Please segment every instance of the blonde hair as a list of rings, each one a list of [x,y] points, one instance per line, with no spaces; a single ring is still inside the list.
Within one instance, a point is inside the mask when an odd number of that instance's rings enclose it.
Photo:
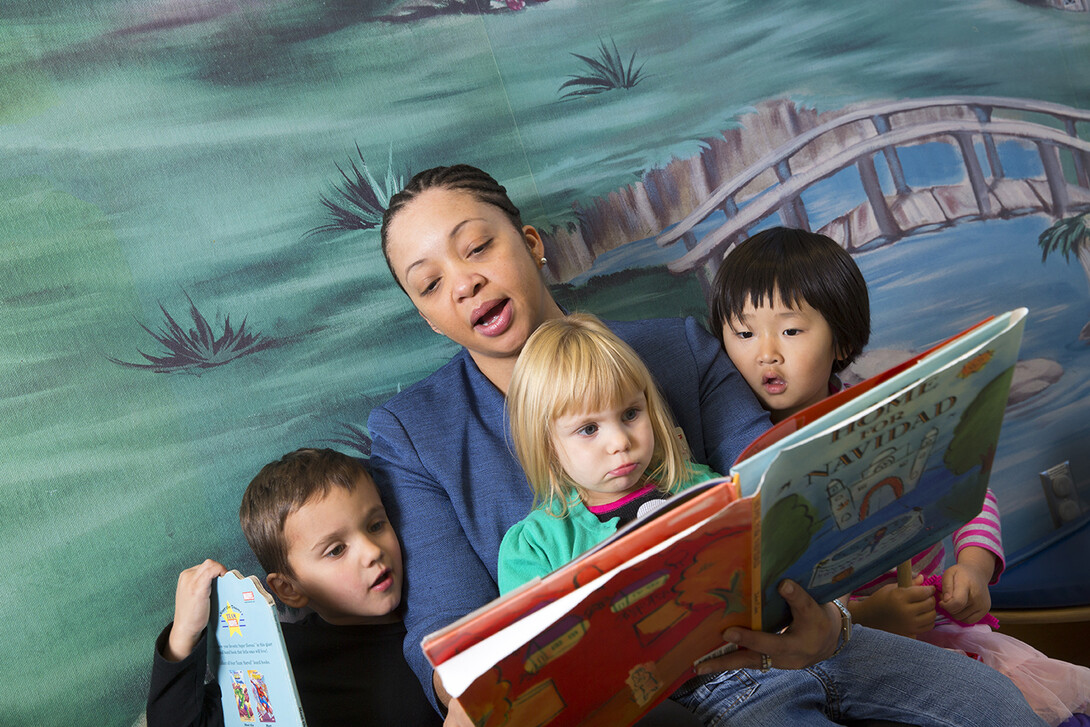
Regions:
[[[507,414],[513,448],[535,495],[535,505],[543,504],[562,517],[566,515],[572,492],[579,489],[563,469],[553,445],[553,426],[556,419],[571,414],[611,407],[637,393],[644,394],[655,441],[652,458],[644,477],[656,482],[661,491],[674,492],[690,469],[676,435],[673,418],[649,370],[634,350],[592,315],[573,313],[563,318],[545,321],[528,339],[518,358],[507,393]]]

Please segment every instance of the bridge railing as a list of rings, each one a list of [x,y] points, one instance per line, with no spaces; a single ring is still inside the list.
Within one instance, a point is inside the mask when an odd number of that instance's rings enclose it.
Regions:
[[[987,181],[974,147],[974,137],[981,137],[993,181],[1005,176],[994,140],[995,136],[1021,138],[1037,144],[1052,200],[1052,214],[1062,217],[1067,205],[1067,186],[1058,152],[1060,146],[1072,150],[1077,185],[1089,189],[1090,143],[1078,138],[1077,122],[1090,120],[1090,112],[1041,101],[992,97],[946,97],[893,102],[855,110],[807,131],[783,145],[719,187],[687,217],[655,240],[662,247],[683,239],[689,252],[668,267],[678,273],[705,265],[708,281],[722,255],[747,229],[777,210],[786,225],[810,229],[800,194],[810,186],[853,164],[857,167],[876,222],[883,236],[896,237],[901,234],[882,190],[873,159],[878,152],[884,156],[897,195],[910,193],[897,153],[898,146],[938,137],[952,137],[959,148],[981,217],[992,213]],[[862,121],[871,123],[875,134],[849,145],[799,173],[792,173],[790,158],[827,135]],[[893,127],[892,118],[898,114],[952,106],[969,111],[968,117],[957,117]],[[1061,123],[1063,130],[1028,121],[1014,120],[992,121],[992,113],[995,108],[1051,116]],[[737,195],[768,169],[774,170],[779,182],[760,191],[740,210]],[[727,217],[726,222],[697,241],[693,229],[719,210]]]

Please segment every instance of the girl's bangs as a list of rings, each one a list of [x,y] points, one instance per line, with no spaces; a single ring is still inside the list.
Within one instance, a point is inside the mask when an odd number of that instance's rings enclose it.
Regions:
[[[554,380],[557,390],[553,399],[555,408],[553,418],[590,411],[599,411],[613,407],[637,394],[645,391],[646,383],[640,374],[622,361],[591,356],[582,358],[575,366],[565,367],[555,373]]]

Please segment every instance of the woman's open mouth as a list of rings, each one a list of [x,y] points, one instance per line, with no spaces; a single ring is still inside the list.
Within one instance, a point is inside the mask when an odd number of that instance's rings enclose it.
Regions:
[[[496,336],[502,334],[510,324],[512,313],[512,305],[509,298],[496,301],[489,301],[475,310],[472,317],[474,330],[486,336]]]

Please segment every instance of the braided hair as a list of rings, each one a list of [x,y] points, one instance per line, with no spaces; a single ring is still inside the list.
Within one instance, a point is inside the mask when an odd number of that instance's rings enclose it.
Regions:
[[[438,166],[420,172],[413,176],[405,187],[391,198],[384,213],[380,231],[382,252],[392,275],[400,287],[404,288],[392,266],[388,251],[389,238],[388,233],[390,224],[400,211],[423,192],[434,189],[462,190],[470,193],[479,201],[496,207],[503,211],[516,229],[521,231],[523,227],[520,211],[509,197],[506,188],[481,169],[465,164]]]

